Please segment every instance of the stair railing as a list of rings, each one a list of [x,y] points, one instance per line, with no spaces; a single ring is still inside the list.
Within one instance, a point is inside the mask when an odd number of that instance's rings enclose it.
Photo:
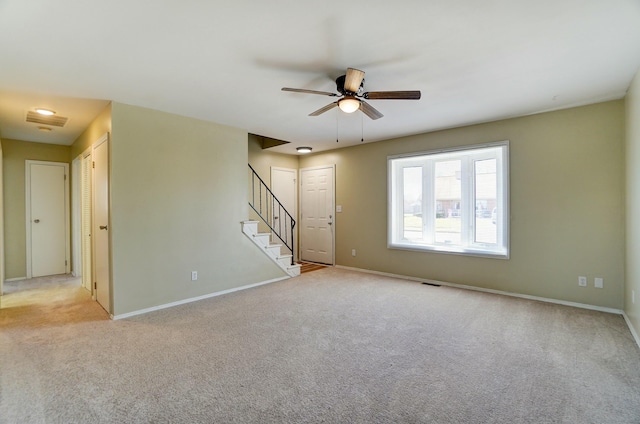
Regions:
[[[283,243],[291,252],[292,257],[291,264],[295,265],[294,256],[294,229],[296,222],[292,216],[284,207],[256,172],[249,163],[250,177],[250,197],[249,204],[271,230]]]

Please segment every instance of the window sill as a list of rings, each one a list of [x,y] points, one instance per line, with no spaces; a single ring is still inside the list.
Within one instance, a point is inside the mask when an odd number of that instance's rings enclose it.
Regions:
[[[509,259],[509,255],[508,251],[500,250],[486,250],[479,248],[473,248],[469,247],[465,248],[458,246],[434,245],[411,243],[390,243],[388,246],[389,249],[399,250],[420,251],[468,256],[489,258],[496,259]]]

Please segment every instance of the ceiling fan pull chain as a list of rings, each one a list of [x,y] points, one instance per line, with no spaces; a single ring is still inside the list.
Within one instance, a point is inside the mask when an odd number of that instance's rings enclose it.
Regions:
[[[363,114],[360,114],[361,118],[361,142],[365,141],[364,140],[364,135],[363,137],[364,132],[363,127],[364,123],[363,125],[364,120],[363,118]]]
[[[336,143],[340,142],[339,141],[339,133],[338,128],[339,124],[338,117],[338,112],[336,111]]]

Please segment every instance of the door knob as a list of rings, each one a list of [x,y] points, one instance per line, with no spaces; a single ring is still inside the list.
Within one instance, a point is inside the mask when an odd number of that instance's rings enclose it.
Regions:
[[[102,230],[106,230],[108,229],[107,225],[101,226],[103,225],[99,226],[99,229]]]
[[[34,222],[34,223],[38,223],[41,221],[39,219],[35,219]]]

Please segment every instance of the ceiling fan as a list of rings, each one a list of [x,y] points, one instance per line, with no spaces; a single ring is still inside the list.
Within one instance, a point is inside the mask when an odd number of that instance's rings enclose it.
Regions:
[[[324,95],[334,97],[340,97],[342,98],[321,108],[309,114],[309,116],[317,116],[330,110],[336,107],[347,113],[352,113],[359,109],[370,118],[375,120],[385,116],[364,100],[417,100],[421,98],[421,93],[419,90],[407,91],[386,91],[364,92],[364,78],[365,72],[354,68],[348,68],[346,74],[341,76],[336,79],[336,89],[340,94],[330,92],[302,89],[283,87],[282,91]]]

